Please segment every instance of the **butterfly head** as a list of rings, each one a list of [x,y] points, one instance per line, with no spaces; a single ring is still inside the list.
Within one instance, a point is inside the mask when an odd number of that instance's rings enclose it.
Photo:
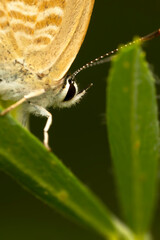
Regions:
[[[78,86],[73,75],[68,76],[68,74],[65,78],[64,83],[60,92],[59,95],[58,100],[59,98],[58,104],[57,102],[58,107],[69,107],[79,102],[80,100],[86,92],[91,86],[92,84],[87,88],[81,91],[78,90]]]

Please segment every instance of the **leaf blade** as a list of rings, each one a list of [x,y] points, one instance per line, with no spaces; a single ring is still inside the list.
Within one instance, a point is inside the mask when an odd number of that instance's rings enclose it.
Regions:
[[[121,223],[114,216],[90,191],[90,190],[81,183],[61,162],[55,155],[47,151],[41,143],[25,129],[24,129],[9,116],[0,117],[0,125],[2,126],[0,129],[0,168],[13,177],[24,187],[37,197],[52,207],[56,209],[65,215],[85,225],[90,227],[98,232],[102,235],[111,239],[117,239],[122,235],[126,240],[128,235],[131,235],[130,231]]]
[[[157,110],[156,97],[154,85],[154,80],[145,61],[144,53],[140,49],[138,44],[136,44],[127,48],[124,48],[114,61],[112,69],[108,80],[109,84],[108,88],[107,107],[107,119],[109,138],[115,173],[121,203],[124,216],[126,221],[133,230],[138,234],[142,235],[147,232],[150,226],[156,199],[157,185],[158,154],[159,142],[158,112]]]

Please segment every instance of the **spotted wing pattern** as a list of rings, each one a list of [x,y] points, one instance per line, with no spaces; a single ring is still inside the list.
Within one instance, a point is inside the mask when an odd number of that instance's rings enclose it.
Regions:
[[[31,71],[39,73],[44,73],[50,70],[51,76],[55,80],[63,77],[73,61],[81,45],[88,26],[89,21],[93,6],[94,0],[0,0],[0,43],[4,46],[4,51],[10,51],[13,58],[20,59]]]

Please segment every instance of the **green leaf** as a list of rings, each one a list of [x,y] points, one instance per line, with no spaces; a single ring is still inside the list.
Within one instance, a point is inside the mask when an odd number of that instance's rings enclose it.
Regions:
[[[145,60],[145,56],[138,44],[136,44],[125,48],[114,58],[108,81],[107,98],[107,122],[111,151],[119,195],[125,220],[138,236],[142,235],[149,230],[149,229],[153,215],[157,191],[157,180],[159,142],[159,132],[157,107],[156,100],[156,96],[153,77]]]
[[[40,199],[52,207],[69,217],[87,226],[91,227],[105,237],[109,237],[109,239],[128,239],[132,239],[132,235],[128,229],[113,216],[107,209],[90,191],[90,190],[81,183],[61,162],[55,155],[47,151],[41,143],[33,136],[28,131],[24,129],[15,121],[10,116],[0,117],[0,168],[13,177],[28,190]]]

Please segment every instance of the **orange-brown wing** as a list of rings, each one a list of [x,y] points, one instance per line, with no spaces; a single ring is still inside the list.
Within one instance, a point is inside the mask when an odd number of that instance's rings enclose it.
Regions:
[[[68,5],[68,12],[66,13],[66,17],[64,20],[61,32],[58,37],[57,35],[57,41],[60,45],[60,49],[58,49],[58,44],[57,46],[57,50],[55,49],[55,54],[58,50],[57,58],[54,59],[54,64],[52,68],[52,70],[50,74],[51,79],[61,79],[66,73],[70,67],[76,56],[81,46],[87,31],[94,4],[94,0],[77,0],[72,1],[70,0],[70,5]],[[61,38],[63,39],[61,43]],[[54,46],[54,41],[53,43],[53,48]]]
[[[50,26],[58,28],[57,32],[54,36],[52,41],[43,48],[40,48],[40,51],[34,50],[34,48],[31,48],[27,57],[28,63],[35,67],[37,71],[42,72],[47,70],[51,68],[50,77],[53,80],[58,80],[62,78],[66,73],[74,60],[77,54],[82,43],[87,30],[94,3],[94,0],[59,0],[55,1],[48,1],[51,5],[55,2],[57,5],[59,10],[55,13],[56,17],[50,18],[50,22],[47,22],[49,18],[44,18],[43,27],[43,31],[47,30]],[[53,7],[49,7],[48,10],[43,9],[43,12],[48,11]],[[57,4],[61,4],[60,6]]]
[[[87,30],[94,2],[94,0],[1,0],[0,7],[0,26],[1,30],[0,35],[9,42],[10,48],[14,50],[19,58],[21,58],[25,63],[26,67],[35,72],[44,73],[49,69],[51,69],[51,77],[56,80],[62,78],[69,68],[77,54]]]

